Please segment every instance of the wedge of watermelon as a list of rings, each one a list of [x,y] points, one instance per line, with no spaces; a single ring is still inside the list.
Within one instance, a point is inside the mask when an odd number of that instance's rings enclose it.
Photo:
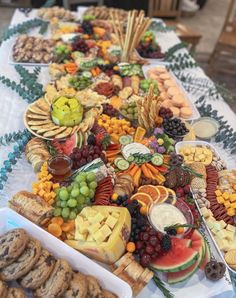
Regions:
[[[199,266],[199,262],[200,258],[198,258],[194,263],[185,269],[181,270],[177,272],[168,272],[167,275],[167,281],[169,284],[173,284],[177,283],[182,282],[189,278],[195,273]]]
[[[168,252],[163,254],[163,255],[158,257],[151,265],[153,269],[164,272],[176,272],[184,269],[190,266],[195,262],[198,257],[198,252],[191,248],[190,248],[186,246],[190,243],[184,239],[173,238],[171,239],[172,243],[172,248]]]
[[[195,229],[191,237],[192,243],[191,248],[195,250],[199,253],[199,265],[201,264],[205,257],[205,241],[203,237],[199,231]]]
[[[200,265],[200,269],[203,270],[205,269],[206,264],[210,261],[211,257],[211,254],[209,246],[207,242],[205,240],[205,257],[202,261]]]
[[[68,156],[70,155],[75,147],[77,147],[78,139],[78,137],[77,132],[70,137],[63,141],[58,140],[54,139],[51,143],[54,148],[55,148],[58,153],[67,155]]]

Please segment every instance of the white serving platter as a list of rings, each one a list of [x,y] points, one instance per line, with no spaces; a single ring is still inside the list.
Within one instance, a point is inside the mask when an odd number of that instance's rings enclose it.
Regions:
[[[26,230],[31,236],[37,239],[41,242],[42,246],[51,252],[55,257],[59,258],[63,258],[67,260],[71,265],[73,269],[89,275],[92,275],[98,279],[103,288],[107,289],[114,293],[120,298],[132,298],[132,291],[129,285],[125,282],[110,272],[93,261],[55,237],[17,213],[9,208],[5,207],[0,209],[0,235],[12,229],[17,228],[22,228]]]
[[[181,83],[172,71],[168,71],[170,75],[176,83],[178,87],[183,94],[185,98],[188,102],[192,110],[193,111],[192,116],[187,119],[183,119],[186,121],[190,121],[197,120],[199,117],[200,119],[200,114],[194,103],[194,102],[191,96],[183,87]],[[145,78],[148,79],[148,75],[147,74],[149,69],[153,68],[154,67],[161,67],[165,69],[166,69],[166,65],[169,63],[164,62],[160,62],[158,63],[146,65],[143,65],[142,68],[144,75]]]
[[[177,143],[175,146],[176,151],[179,155],[180,149],[184,146],[189,145],[194,146],[198,146],[200,145],[210,147],[212,151],[216,152],[215,153],[218,157],[220,156],[218,152],[215,148],[214,146],[207,142],[201,141],[184,141]],[[211,238],[211,240],[213,243],[217,251],[221,257],[228,270],[234,273],[235,275],[236,271],[231,268],[225,261],[224,257],[224,253],[222,252],[217,244],[213,235],[206,222],[205,218],[202,216],[203,221],[207,231]],[[202,215],[200,207],[196,199],[195,201],[196,205],[200,214]],[[194,192],[193,195],[194,197]]]

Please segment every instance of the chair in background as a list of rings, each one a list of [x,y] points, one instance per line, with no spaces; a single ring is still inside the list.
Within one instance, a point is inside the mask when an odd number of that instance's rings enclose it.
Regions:
[[[75,5],[88,4],[97,4],[98,6],[102,6],[104,4],[104,0],[63,0],[63,5],[66,9],[70,9],[71,5]]]
[[[148,5],[148,16],[150,17],[169,18],[175,19],[170,21],[165,21],[167,25],[172,26],[176,28],[176,33],[181,40],[181,41],[185,42],[189,44],[189,50],[194,51],[201,37],[200,33],[195,32],[190,28],[178,22],[179,19],[181,14],[181,8],[182,0],[149,0]]]
[[[218,38],[217,42],[209,60],[209,71],[212,72],[215,70],[231,74],[236,74],[236,73],[235,69],[233,72],[233,64],[231,64],[230,60],[232,60],[236,61],[235,59],[236,55],[236,0],[231,0],[229,6],[226,16],[224,24],[220,35]],[[219,62],[220,58],[226,58],[229,63],[223,63],[219,69],[219,67],[217,68],[217,63],[215,62]],[[227,65],[230,67],[225,67],[225,65]]]

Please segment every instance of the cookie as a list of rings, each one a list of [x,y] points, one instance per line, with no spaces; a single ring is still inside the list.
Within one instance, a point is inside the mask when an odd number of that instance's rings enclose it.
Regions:
[[[29,240],[29,238],[26,232],[22,229],[15,229],[3,234],[0,238],[0,269],[4,268],[12,263],[21,255],[25,248]]]
[[[86,295],[90,298],[102,298],[102,290],[100,285],[96,278],[92,276],[87,276],[87,279],[86,277],[88,284],[88,295]]]
[[[41,286],[47,279],[51,273],[55,265],[56,261],[55,259],[47,250],[43,249],[41,255],[39,259],[32,269],[32,270],[27,273],[21,280],[20,283],[22,287],[31,289],[35,289]]]
[[[88,288],[88,282],[87,284],[86,276],[80,273],[73,273],[72,279],[71,281],[68,289],[63,296],[65,298],[87,298]]]
[[[27,297],[25,293],[24,293],[22,289],[18,288],[9,288],[7,298],[25,298]]]
[[[51,274],[45,283],[38,288],[35,292],[35,297],[50,298],[56,298],[62,296],[69,286],[72,276],[72,269],[69,264],[65,260],[61,259],[58,259],[56,263],[54,268]]]
[[[4,282],[0,280],[0,297],[2,298],[6,298],[7,297],[8,289],[7,284]]]
[[[17,279],[23,276],[29,272],[38,260],[40,256],[41,252],[41,245],[39,241],[35,239],[31,238],[25,250],[17,260],[8,266],[2,269],[0,273],[0,275],[1,279],[5,281],[9,281]]]
[[[118,298],[118,296],[113,293],[111,293],[111,292],[107,290],[103,290],[102,293],[102,298]]]

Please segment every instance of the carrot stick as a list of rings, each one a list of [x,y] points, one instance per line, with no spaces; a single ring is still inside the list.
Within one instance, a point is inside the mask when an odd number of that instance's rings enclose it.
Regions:
[[[135,164],[131,171],[128,172],[133,178],[134,176],[138,170],[139,168],[140,167]]]
[[[142,169],[141,171],[140,167],[136,173],[133,178],[135,186],[138,187],[139,186],[140,176],[141,178]]]
[[[155,175],[159,174],[159,171],[153,166],[149,163],[146,163],[147,168]]]
[[[146,166],[147,165],[143,164],[141,165],[141,169],[144,175],[148,178],[152,178],[152,175],[150,171]]]

